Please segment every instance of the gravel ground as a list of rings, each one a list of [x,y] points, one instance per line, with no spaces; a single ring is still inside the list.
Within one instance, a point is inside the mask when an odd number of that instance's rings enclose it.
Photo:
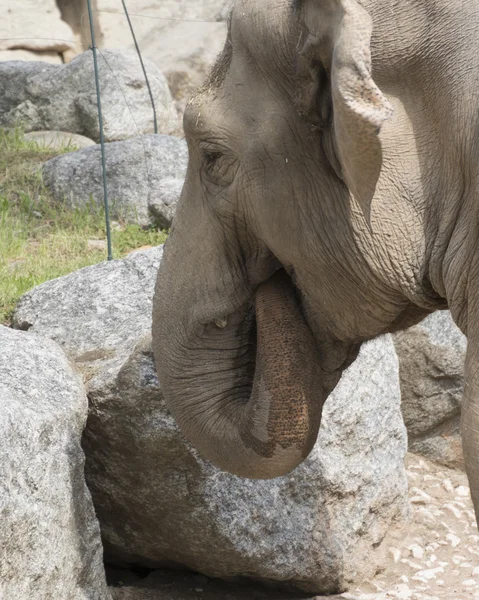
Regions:
[[[407,466],[411,507],[411,521],[394,529],[385,542],[388,555],[387,566],[373,581],[365,583],[350,593],[323,599],[328,600],[473,600],[479,600],[479,538],[466,476],[463,472],[448,469],[434,464],[420,457],[410,454],[407,459]],[[117,586],[111,588],[113,600],[288,600],[323,600],[322,596],[314,597],[281,593],[254,586],[245,587],[212,580],[199,575],[189,574],[174,574],[164,571],[157,571],[143,578],[128,571],[109,571],[110,582]]]
[[[463,472],[440,467],[418,456],[409,455],[407,461],[412,522],[392,532],[388,538],[389,566],[370,583],[361,585],[357,592],[342,597],[353,600],[461,600],[479,600],[479,538],[466,476]]]

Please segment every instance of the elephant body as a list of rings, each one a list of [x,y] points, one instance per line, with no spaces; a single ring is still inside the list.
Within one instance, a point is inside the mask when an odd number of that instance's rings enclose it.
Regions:
[[[207,81],[187,106],[184,123],[190,158],[185,185],[159,274],[154,306],[153,337],[157,366],[165,398],[187,438],[220,467],[246,477],[268,478],[286,473],[307,456],[317,436],[323,403],[365,340],[412,325],[434,311],[448,308],[468,340],[462,431],[465,458],[475,509],[479,515],[479,276],[479,201],[479,1],[415,0],[411,3],[385,0],[235,0],[225,48]]]

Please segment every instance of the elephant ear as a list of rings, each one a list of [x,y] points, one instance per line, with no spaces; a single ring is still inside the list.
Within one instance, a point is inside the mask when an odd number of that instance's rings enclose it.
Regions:
[[[370,48],[372,32],[372,18],[355,0],[300,0],[299,5],[302,20],[307,33],[300,61],[316,82],[315,93],[324,95],[324,86],[329,83],[328,91],[332,105],[332,133],[334,150],[340,165],[340,175],[368,218],[370,213],[370,206],[382,166],[382,151],[378,134],[383,123],[392,116],[392,109],[388,101],[373,81]],[[311,85],[305,91],[306,97],[300,98],[301,105],[310,104],[306,111],[311,115],[321,105],[323,114],[318,118],[324,121],[324,99],[320,102],[311,96]],[[322,82],[318,80],[318,71],[322,71]]]

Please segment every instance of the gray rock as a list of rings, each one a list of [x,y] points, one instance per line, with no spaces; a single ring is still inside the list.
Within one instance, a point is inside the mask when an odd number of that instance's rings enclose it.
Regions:
[[[4,600],[48,600],[52,599],[91,600],[106,600],[110,597],[106,586],[99,527],[84,477],[84,458],[80,442],[87,415],[87,400],[81,378],[72,368],[62,351],[51,341],[0,326],[0,535],[0,597]]]
[[[91,409],[83,443],[87,457],[87,477],[101,525],[108,560],[145,566],[182,565],[210,576],[226,578],[238,576],[324,593],[342,590],[354,581],[373,575],[382,556],[381,543],[391,523],[405,515],[407,488],[403,461],[406,450],[405,429],[401,418],[397,358],[389,336],[365,345],[358,359],[344,375],[333,395],[328,399],[318,443],[310,457],[290,475],[271,481],[247,481],[222,472],[203,460],[183,439],[162,398],[148,338],[153,287],[162,249],[137,253],[123,260],[90,267],[66,277],[40,285],[22,298],[13,318],[16,325],[57,340],[84,373]]]
[[[174,178],[161,181],[154,194],[150,194],[149,203],[149,212],[156,223],[161,227],[167,229],[171,227],[177,209],[177,205],[179,200],[184,183],[184,179],[172,179]]]
[[[448,311],[440,311],[428,317],[416,326],[394,335],[394,340],[400,363],[400,372],[402,399],[402,410],[409,437],[409,449],[441,464],[455,468],[464,468],[464,463],[459,432],[460,410],[462,397],[465,355],[467,344],[466,339],[454,323]]]
[[[20,122],[26,131],[47,130],[59,130],[83,135],[99,142],[99,128],[92,53],[88,50],[68,64],[60,66],[37,62],[0,62],[0,85],[2,92],[0,99],[0,126],[11,127]],[[137,55],[133,51],[103,50],[99,58],[103,118],[106,141],[113,141],[153,132],[153,118],[149,95]],[[170,134],[178,129],[177,115],[165,77],[148,59],[146,63],[158,115],[159,133]]]
[[[27,140],[36,142],[40,147],[55,150],[63,150],[69,147],[79,149],[96,145],[96,142],[84,136],[67,132],[55,131],[38,131],[36,132],[26,133],[24,137]]]
[[[186,172],[188,156],[186,141],[170,136],[148,135],[106,145],[106,165],[109,197],[112,218],[122,219],[142,225],[156,224],[162,226],[169,226],[175,209],[175,199],[180,183],[172,184],[171,180],[183,180]],[[98,205],[102,205],[104,201],[100,146],[95,146],[78,152],[61,155],[45,163],[43,169],[44,181],[58,202],[66,202],[72,206],[85,206],[94,199]]]
[[[152,299],[156,276],[163,252],[163,246],[145,251],[134,252],[124,259],[101,263],[92,267],[87,267],[71,274],[45,283],[35,288],[23,296],[17,305],[13,318],[13,327],[42,335],[56,341],[71,359],[79,364],[118,358],[122,360],[135,346],[139,339],[150,333]]]

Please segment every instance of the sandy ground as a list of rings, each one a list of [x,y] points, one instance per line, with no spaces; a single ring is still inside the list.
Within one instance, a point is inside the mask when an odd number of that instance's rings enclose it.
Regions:
[[[465,474],[436,465],[418,456],[408,455],[407,466],[411,507],[411,521],[394,529],[385,542],[388,554],[387,568],[372,581],[364,583],[355,590],[340,596],[330,596],[327,600],[479,600],[479,537]],[[109,576],[113,600],[285,600],[289,599],[306,600],[321,600],[323,596],[297,595],[267,590],[259,586],[241,587],[236,584],[228,584],[192,574],[174,574],[164,571],[156,571],[144,576],[125,571],[110,571]]]

